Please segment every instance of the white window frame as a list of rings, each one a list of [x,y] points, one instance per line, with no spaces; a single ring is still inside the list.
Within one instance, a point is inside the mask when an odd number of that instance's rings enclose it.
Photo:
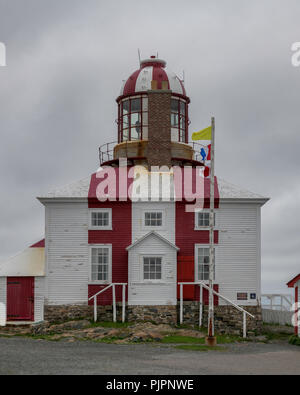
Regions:
[[[89,209],[89,229],[92,230],[112,230],[112,209],[110,208],[97,208],[95,209]],[[104,226],[93,226],[92,223],[92,213],[109,213],[109,224]]]
[[[112,244],[94,244],[89,246],[89,283],[94,284],[110,284],[112,281]],[[109,252],[108,274],[108,279],[106,280],[92,280],[92,249],[94,248],[108,248]]]
[[[209,244],[195,244],[194,257],[195,278],[195,282],[201,282],[208,283],[209,281],[209,279],[205,280],[199,280],[199,275],[198,277],[199,272],[198,267],[198,249],[201,248],[210,248]],[[214,249],[215,253],[214,256],[215,260],[214,271],[214,281],[216,281],[217,275],[217,245],[214,245]]]
[[[161,209],[146,209],[142,211],[142,226],[143,230],[163,230],[165,227],[165,210]],[[145,221],[146,223],[145,214],[148,213],[161,213],[162,215],[162,225],[158,226],[146,226]]]
[[[209,226],[198,226],[198,213],[210,213],[210,210],[208,209],[205,209],[201,210],[195,210],[194,223],[194,230],[205,230],[209,229]],[[214,211],[214,226],[216,229],[217,225],[217,216],[218,218],[216,211]]]
[[[141,254],[140,257],[140,276],[141,282],[146,283],[160,283],[164,282],[164,277],[165,279],[164,272],[164,255],[162,254]],[[144,279],[144,258],[161,258],[161,279]]]

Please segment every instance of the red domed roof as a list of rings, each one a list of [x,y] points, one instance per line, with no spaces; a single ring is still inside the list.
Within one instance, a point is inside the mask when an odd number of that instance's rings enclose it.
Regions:
[[[186,93],[183,82],[174,73],[169,71],[165,69],[166,62],[153,56],[153,57],[140,61],[140,69],[136,70],[124,83],[121,90],[120,95],[124,96],[132,94],[139,92],[143,92],[151,89],[151,81],[153,80],[157,81],[157,89],[161,89],[163,80],[168,82],[168,88],[173,92],[181,95],[186,96]]]

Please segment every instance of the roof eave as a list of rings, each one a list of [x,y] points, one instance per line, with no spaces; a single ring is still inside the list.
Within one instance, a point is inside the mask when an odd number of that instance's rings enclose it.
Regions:
[[[88,198],[86,197],[37,197],[37,201],[38,200],[44,205],[46,205],[48,203],[86,203],[88,202]]]

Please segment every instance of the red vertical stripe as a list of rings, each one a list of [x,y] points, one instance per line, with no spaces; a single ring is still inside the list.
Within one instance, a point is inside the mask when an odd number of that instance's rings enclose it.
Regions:
[[[158,82],[157,87],[157,89],[162,89],[162,81],[167,81],[168,83],[168,89],[170,89],[170,87],[168,77],[164,69],[159,67],[153,67],[153,73],[152,80],[156,81]]]
[[[299,302],[299,298],[298,300],[299,292],[299,286],[295,287],[295,301],[296,305],[295,312],[295,334],[298,335],[299,327],[298,317],[299,307],[300,309]]]

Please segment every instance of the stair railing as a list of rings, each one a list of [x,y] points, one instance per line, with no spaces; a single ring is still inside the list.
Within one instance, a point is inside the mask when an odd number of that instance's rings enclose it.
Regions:
[[[209,290],[209,288],[205,283],[201,282],[182,282],[178,283],[180,286],[180,324],[184,323],[183,322],[183,286],[186,285],[199,285],[200,289],[199,308],[199,327],[203,326],[202,325],[203,317],[203,288]],[[247,315],[251,317],[251,318],[255,318],[255,316],[250,313],[227,298],[217,292],[217,291],[213,290],[213,294],[217,296],[225,301],[230,304],[238,310],[243,313],[243,337],[246,338],[247,336],[247,329],[246,324],[247,326],[246,317]]]
[[[94,322],[98,321],[97,320],[97,296],[103,293],[112,287],[113,311],[113,322],[116,322],[116,298],[115,287],[118,286],[122,286],[122,322],[125,322],[125,317],[126,297],[126,289],[127,283],[111,283],[106,287],[99,291],[88,299],[89,301],[94,298]]]

